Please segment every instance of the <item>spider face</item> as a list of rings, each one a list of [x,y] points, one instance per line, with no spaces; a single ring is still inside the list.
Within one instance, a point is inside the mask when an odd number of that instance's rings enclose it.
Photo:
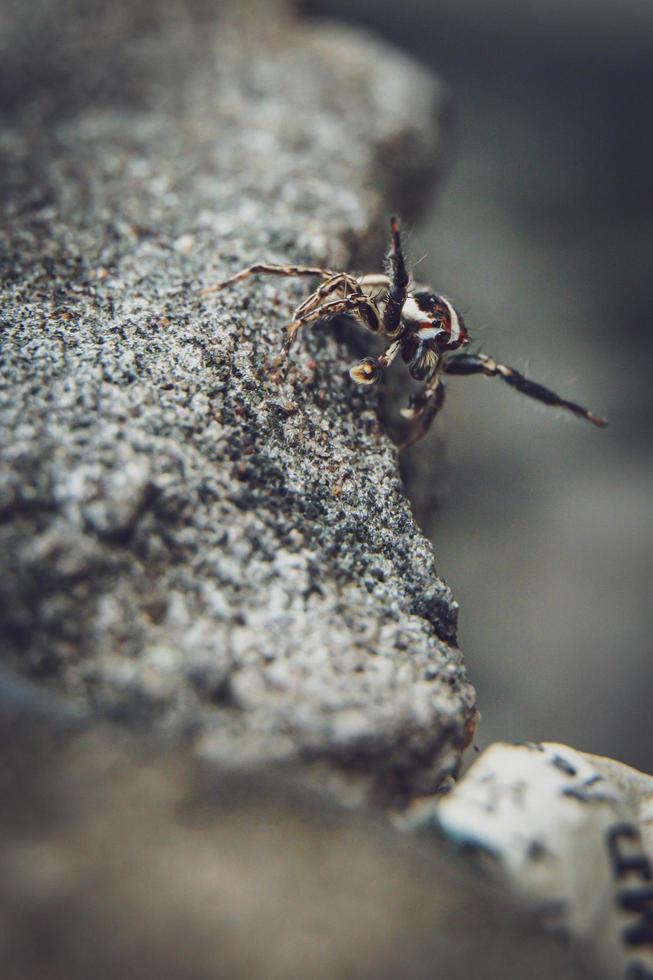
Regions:
[[[447,352],[459,349],[470,341],[462,318],[449,300],[435,293],[425,291],[409,291],[401,311],[401,320],[403,324],[401,351],[402,358],[408,365],[409,373],[414,380],[427,381],[437,373],[443,355]]]
[[[469,336],[462,317],[448,299],[428,290],[407,290],[396,326],[387,327],[387,313],[392,287],[392,278],[381,273],[359,277],[355,281],[361,292],[369,301],[351,310],[351,315],[362,325],[378,333],[385,326],[382,332],[391,338],[401,337],[399,350],[412,378],[418,381],[426,381],[434,375],[437,370],[444,352],[457,350],[469,343]],[[350,370],[351,377],[358,383],[368,385],[377,383],[382,377],[382,365],[377,365],[375,358],[366,358]],[[343,287],[345,292],[349,285],[344,282]]]
[[[263,263],[253,266],[202,292],[210,293],[239,282],[256,273],[320,278],[323,282],[295,310],[284,349],[288,353],[301,325],[347,315],[365,328],[392,341],[380,357],[366,357],[350,369],[350,376],[357,384],[374,385],[380,381],[384,372],[399,353],[413,379],[424,383],[424,388],[412,396],[406,409],[401,412],[413,425],[402,448],[406,448],[425,435],[444,400],[443,374],[483,374],[500,378],[512,387],[543,403],[562,408],[601,427],[608,423],[576,403],[562,398],[549,389],[524,377],[521,373],[484,355],[464,352],[469,336],[462,317],[447,298],[429,290],[411,288],[401,247],[398,220],[392,217],[388,272],[359,276],[306,266],[276,266]]]
[[[447,298],[425,290],[408,294],[402,310],[402,317],[408,325],[417,324],[422,340],[431,342],[439,352],[456,350],[469,343],[469,336],[462,317]]]

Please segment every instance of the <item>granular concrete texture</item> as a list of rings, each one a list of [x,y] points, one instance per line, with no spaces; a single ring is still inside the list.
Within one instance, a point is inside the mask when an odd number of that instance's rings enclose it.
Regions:
[[[394,799],[432,790],[456,764],[476,701],[455,645],[456,604],[436,571],[432,548],[415,525],[399,479],[395,449],[379,424],[376,392],[356,390],[347,375],[359,338],[329,326],[303,333],[286,375],[275,366],[289,312],[305,291],[306,281],[256,280],[227,293],[202,297],[200,288],[258,259],[347,266],[354,256],[378,264],[389,206],[406,206],[439,160],[441,91],[431,77],[382,43],[331,25],[306,26],[268,5],[240,5],[217,18],[211,5],[187,3],[64,5],[53,0],[28,17],[18,3],[3,12],[5,121],[2,133],[2,397],[0,591],[5,662],[92,713],[177,742],[192,736],[200,754],[228,765],[302,762],[353,774],[366,790]]]

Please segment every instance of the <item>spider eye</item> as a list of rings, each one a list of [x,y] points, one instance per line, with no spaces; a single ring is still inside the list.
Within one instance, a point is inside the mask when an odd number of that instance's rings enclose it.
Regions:
[[[465,328],[461,327],[455,336],[453,334],[443,330],[439,332],[435,339],[435,343],[439,351],[454,351],[466,346],[469,342],[469,337]]]
[[[366,385],[371,385],[375,384],[380,380],[382,373],[381,367],[376,359],[371,357],[366,357],[351,368],[349,372],[351,377],[356,383]]]
[[[451,341],[451,333],[440,326],[433,339],[433,343],[439,351],[443,351],[447,349]]]

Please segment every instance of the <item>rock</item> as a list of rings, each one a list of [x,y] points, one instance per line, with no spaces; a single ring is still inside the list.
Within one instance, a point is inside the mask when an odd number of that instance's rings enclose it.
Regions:
[[[323,978],[489,980],[571,980],[583,975],[567,954],[501,897],[490,883],[430,839],[409,838],[368,812],[353,812],[282,777],[261,772],[224,774],[200,765],[187,752],[145,753],[130,740],[100,733],[55,746],[39,729],[17,737],[15,726],[9,732],[0,717],[0,916],[0,954],[4,980],[107,980],[129,975],[144,980],[203,980],[217,976],[230,980]]]
[[[202,297],[200,288],[256,259],[379,267],[388,208],[408,207],[438,162],[440,91],[433,79],[387,47],[353,31],[298,23],[270,4],[231,7],[216,24],[213,1],[159,0],[149,3],[37,0],[27,8],[15,0],[0,13],[0,78],[6,116],[0,185],[4,197],[0,460],[0,601],[1,605],[0,738],[0,953],[4,980],[102,980],[124,975],[163,980],[328,977],[572,978],[580,975],[566,955],[437,842],[402,834],[378,813],[341,807],[362,799],[395,806],[441,787],[473,732],[476,700],[455,645],[456,605],[436,571],[432,549],[416,527],[399,480],[395,450],[380,426],[376,393],[354,389],[346,372],[363,337],[338,327],[305,331],[287,374],[274,367],[289,312],[304,290],[300,282],[262,280],[217,297]]]
[[[399,478],[395,449],[381,428],[375,392],[357,390],[346,375],[359,335],[322,327],[304,331],[286,375],[274,368],[290,310],[306,290],[301,281],[260,279],[218,296],[201,296],[201,288],[257,259],[347,267],[354,260],[379,267],[388,209],[406,203],[438,162],[441,91],[429,74],[378,41],[332,25],[307,26],[269,6],[229,8],[216,23],[212,4],[67,4],[51,1],[29,18],[18,3],[5,10],[3,78],[14,97],[3,139],[3,275],[0,595],[6,663],[94,717],[113,719],[174,745],[191,738],[199,754],[228,767],[290,764],[351,781],[359,793],[397,802],[434,789],[456,767],[475,715],[475,697],[455,645],[456,605],[436,570],[432,548],[416,527]]]

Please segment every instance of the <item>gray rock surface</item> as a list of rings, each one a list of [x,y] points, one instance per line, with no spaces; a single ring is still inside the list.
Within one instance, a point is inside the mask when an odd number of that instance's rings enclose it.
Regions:
[[[261,279],[219,296],[201,297],[199,289],[257,259],[348,265],[353,259],[379,265],[388,207],[404,204],[438,160],[440,91],[431,77],[382,44],[332,25],[306,26],[271,9],[241,5],[218,20],[202,5],[68,5],[65,19],[54,0],[29,19],[18,4],[5,8],[3,73],[7,103],[2,138],[2,284],[0,578],[5,663],[70,698],[77,707],[177,742],[192,736],[200,754],[228,765],[303,762],[347,772],[385,800],[432,790],[457,763],[476,701],[455,645],[456,604],[436,571],[432,548],[415,525],[399,479],[395,449],[380,427],[375,392],[355,390],[346,373],[360,338],[329,327],[305,331],[286,375],[274,368],[289,313],[306,288],[299,281]]]
[[[439,92],[432,79],[388,49],[346,30],[301,25],[262,5],[216,23],[214,3],[191,0],[124,3],[99,0],[8,0],[0,11],[2,270],[0,500],[0,799],[0,956],[3,980],[277,978],[577,977],[565,954],[433,838],[411,840],[377,814],[341,809],[330,796],[347,789],[393,804],[437,787],[457,761],[474,719],[474,695],[454,644],[456,608],[402,494],[394,449],[378,424],[376,393],[353,389],[345,371],[361,338],[338,328],[306,331],[287,376],[274,367],[289,309],[303,291],[296,283],[266,281],[208,300],[200,287],[256,258],[377,265],[389,206],[407,206],[437,161]],[[314,774],[323,793],[306,786]]]

